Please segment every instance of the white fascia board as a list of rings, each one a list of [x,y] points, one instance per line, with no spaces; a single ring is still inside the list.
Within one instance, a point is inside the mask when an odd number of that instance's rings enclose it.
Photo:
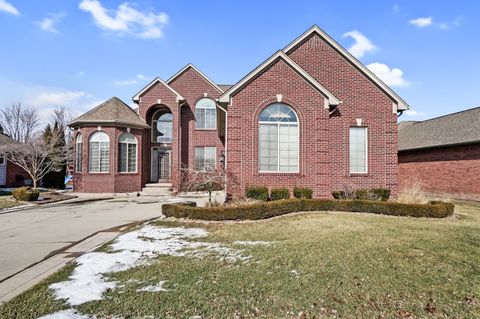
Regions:
[[[351,63],[367,77],[385,92],[391,98],[396,102],[398,110],[401,111],[406,110],[411,107],[387,85],[350,53],[337,42],[326,33],[322,29],[316,25],[314,25],[308,30],[284,48],[283,51],[287,54],[293,50],[307,38],[313,33],[316,33],[329,44],[347,60]]]
[[[172,93],[176,95],[176,97],[177,101],[181,101],[186,99],[185,98],[181,96],[178,92],[171,87],[164,81],[158,77],[153,80],[132,98],[134,102],[139,102],[140,100],[141,95],[158,83],[162,84],[169,89]]]
[[[247,84],[265,69],[278,60],[281,59],[301,76],[323,95],[327,98],[329,105],[338,105],[342,102],[337,98],[317,81],[309,74],[291,59],[282,51],[277,51],[277,52],[261,64],[251,72],[229,89],[218,99],[220,103],[229,103],[232,95],[242,88]]]
[[[182,74],[188,69],[191,68],[197,72],[200,75],[210,84],[215,88],[221,93],[225,92],[216,84],[211,80],[202,72],[192,64],[190,63],[184,67],[179,71],[169,78],[166,82],[168,85]]]

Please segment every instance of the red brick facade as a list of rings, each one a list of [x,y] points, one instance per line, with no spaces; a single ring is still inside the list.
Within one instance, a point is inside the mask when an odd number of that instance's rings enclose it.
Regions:
[[[399,172],[398,176],[400,188],[407,187],[413,182],[419,182],[424,190],[430,193],[446,195],[458,198],[467,198],[479,200],[480,196],[480,144],[476,145],[449,147],[435,149],[399,152]]]
[[[171,181],[174,189],[180,189],[181,168],[192,168],[194,163],[194,148],[200,146],[216,146],[217,168],[222,168],[221,156],[226,156],[227,170],[234,175],[240,186],[229,190],[233,195],[242,196],[246,186],[287,187],[292,190],[295,186],[312,188],[316,197],[331,197],[331,191],[346,187],[355,188],[386,187],[391,189],[393,198],[397,193],[397,117],[395,105],[399,102],[370,76],[336,47],[316,32],[294,47],[284,51],[283,58],[269,65],[231,95],[228,104],[218,102],[217,117],[217,129],[203,130],[195,128],[195,106],[198,100],[205,97],[216,100],[228,95],[193,66],[188,66],[167,82],[157,79],[135,96],[134,100],[139,106],[139,115],[148,125],[152,125],[152,116],[158,108],[168,108],[173,116],[173,127],[172,142],[168,144],[152,143],[150,128],[135,131],[139,146],[138,173],[127,175],[117,174],[118,135],[127,128],[102,127],[111,137],[111,169],[109,174],[88,174],[88,136],[98,127],[85,127],[78,129],[83,133],[84,161],[83,174],[75,174],[75,190],[89,192],[118,192],[139,191],[151,178],[151,147],[161,146],[172,150]],[[299,173],[259,173],[259,125],[259,114],[265,107],[280,100],[295,110],[299,121]],[[363,174],[351,174],[349,167],[349,128],[358,125],[360,119],[360,126],[368,128],[368,172]],[[330,114],[329,104],[332,96],[341,102],[336,111]]]
[[[8,161],[7,160],[6,171],[6,184],[5,186],[9,187],[13,187],[24,186],[26,180],[30,180],[31,182],[31,179],[25,170],[24,170],[20,167]]]

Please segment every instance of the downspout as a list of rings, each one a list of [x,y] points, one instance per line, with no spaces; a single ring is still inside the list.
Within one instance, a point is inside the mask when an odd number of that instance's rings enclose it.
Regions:
[[[225,149],[224,153],[225,157],[224,170],[227,171],[228,159],[227,161],[228,155],[227,149],[228,141],[228,137],[227,139],[228,132],[227,127],[228,129],[228,113],[227,109],[223,108],[218,102],[218,98],[217,101],[217,105],[219,108],[220,109],[225,112]]]
[[[186,99],[179,101],[180,102],[178,106],[178,130],[177,135],[178,133],[177,148],[177,155],[178,171],[177,173],[179,174],[178,179],[178,184],[179,190],[180,192],[181,184],[181,164],[182,166],[181,159],[181,142],[182,138],[181,133],[181,115],[182,109],[181,111],[182,106],[186,103]]]

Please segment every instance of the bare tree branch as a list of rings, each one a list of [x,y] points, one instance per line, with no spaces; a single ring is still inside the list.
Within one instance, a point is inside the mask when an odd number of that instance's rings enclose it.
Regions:
[[[33,187],[37,188],[39,181],[49,172],[61,170],[63,165],[65,165],[69,155],[66,146],[58,146],[63,144],[58,142],[65,137],[59,130],[53,132],[49,138],[45,140],[39,133],[35,137],[31,137],[26,143],[17,143],[4,146],[0,146],[0,153],[5,154],[6,159],[25,170],[31,178],[33,182]]]
[[[38,132],[39,124],[39,119],[37,111],[31,107],[27,107],[19,103],[14,103],[0,111],[0,123],[5,133],[15,140],[23,143],[27,142]]]

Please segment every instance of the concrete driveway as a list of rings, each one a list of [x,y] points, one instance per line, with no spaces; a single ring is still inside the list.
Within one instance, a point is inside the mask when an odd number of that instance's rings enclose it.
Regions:
[[[32,264],[40,261],[52,252],[65,247],[97,232],[130,223],[155,218],[161,216],[161,204],[170,198],[141,197],[137,198],[124,198],[120,197],[111,200],[77,203],[65,203],[47,207],[37,207],[16,212],[0,214],[0,281],[22,270]]]

